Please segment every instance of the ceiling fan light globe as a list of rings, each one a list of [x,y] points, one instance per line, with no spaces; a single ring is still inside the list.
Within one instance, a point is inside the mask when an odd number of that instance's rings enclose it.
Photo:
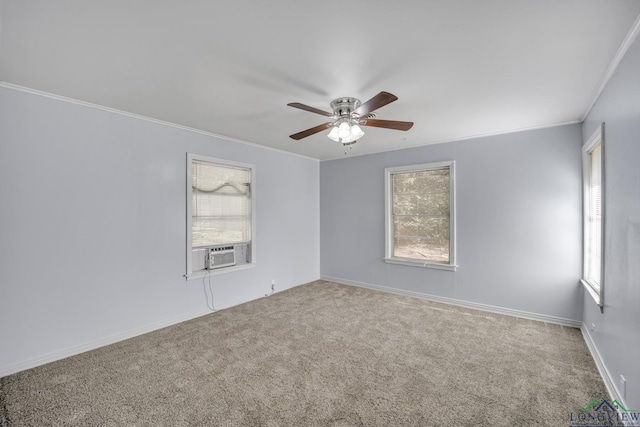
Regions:
[[[351,125],[351,140],[354,141],[360,138],[364,135],[364,133],[360,127],[356,124],[355,123],[352,127]]]
[[[338,130],[338,137],[343,140],[350,138],[351,134],[351,130],[349,124],[345,122],[344,122],[339,125]]]
[[[334,125],[331,129],[331,130],[327,136],[331,139],[336,142],[339,142],[340,139],[338,135],[338,128],[335,126]]]

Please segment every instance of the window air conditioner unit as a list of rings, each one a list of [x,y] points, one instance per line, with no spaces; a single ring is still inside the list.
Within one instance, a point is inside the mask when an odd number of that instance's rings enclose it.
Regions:
[[[224,267],[232,266],[236,264],[235,257],[235,246],[225,246],[223,247],[214,247],[208,249],[208,258],[207,269],[211,270]]]

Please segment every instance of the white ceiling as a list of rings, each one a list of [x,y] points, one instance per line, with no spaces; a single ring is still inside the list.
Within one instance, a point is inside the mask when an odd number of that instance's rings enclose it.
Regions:
[[[290,102],[299,102],[328,111],[331,99],[348,95],[365,101],[384,89],[400,99],[378,110],[380,119],[414,121],[414,127],[407,132],[365,127],[365,136],[355,144],[350,156],[471,137],[581,121],[594,101],[612,63],[640,15],[640,0],[475,0],[333,1],[281,0],[259,1],[234,0],[200,1],[117,0],[103,1],[69,0],[0,0],[0,80],[10,83],[320,159],[344,157],[342,146],[328,139],[323,132],[296,142],[287,136],[327,121],[323,116],[285,106]]]

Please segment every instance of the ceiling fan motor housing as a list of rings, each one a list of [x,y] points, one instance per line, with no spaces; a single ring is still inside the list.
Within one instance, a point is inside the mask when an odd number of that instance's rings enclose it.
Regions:
[[[360,100],[354,98],[346,97],[334,99],[330,104],[336,118],[350,118],[353,111],[358,108],[361,104]]]

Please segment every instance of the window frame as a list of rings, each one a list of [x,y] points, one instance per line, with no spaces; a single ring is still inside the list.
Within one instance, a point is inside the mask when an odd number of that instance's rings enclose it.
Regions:
[[[457,267],[456,260],[456,213],[455,190],[455,161],[445,161],[443,162],[436,162],[385,168],[385,252],[384,261],[387,263],[442,270],[455,271]],[[444,169],[449,168],[449,263],[439,263],[434,261],[397,257],[393,256],[394,248],[393,203],[393,194],[392,175],[399,173],[421,172],[431,170]]]
[[[256,263],[256,182],[255,178],[256,174],[256,166],[252,164],[217,158],[209,156],[192,153],[187,153],[186,170],[186,265],[186,270],[185,279],[191,280],[213,275],[223,274],[254,267]],[[192,166],[194,161],[230,168],[240,168],[250,171],[251,181],[251,197],[250,201],[251,217],[251,225],[250,229],[251,237],[248,247],[250,248],[250,262],[243,264],[211,270],[201,270],[193,271],[193,257],[192,220]]]
[[[605,154],[604,131],[604,123],[601,123],[588,140],[583,144],[582,151],[583,195],[583,271],[580,281],[602,311],[604,307],[604,293],[605,283],[604,279],[605,265],[605,214],[606,210],[605,193],[606,182],[605,173]],[[600,237],[601,241],[600,254],[600,274],[599,283],[595,283],[591,280],[587,279],[588,273],[589,245],[590,225],[591,173],[591,163],[590,154],[600,145],[601,200],[600,202],[601,222]]]

